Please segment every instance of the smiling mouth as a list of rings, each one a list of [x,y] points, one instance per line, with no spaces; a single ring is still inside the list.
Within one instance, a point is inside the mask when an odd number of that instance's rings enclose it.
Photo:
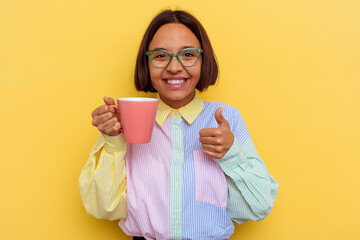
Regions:
[[[187,80],[183,79],[181,80],[166,80],[165,79],[166,83],[173,85],[177,85],[182,84]]]
[[[183,79],[164,79],[164,80],[167,84],[174,85],[179,85],[184,83],[189,79],[185,78]]]

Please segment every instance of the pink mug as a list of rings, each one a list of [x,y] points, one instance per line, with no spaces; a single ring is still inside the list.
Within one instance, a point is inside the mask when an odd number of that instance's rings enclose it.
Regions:
[[[111,105],[118,110],[121,126],[122,133],[124,134],[125,141],[129,143],[146,143],[150,142],[151,138],[156,115],[158,103],[158,99],[152,98],[144,98],[132,97],[128,98],[117,98],[117,105]]]

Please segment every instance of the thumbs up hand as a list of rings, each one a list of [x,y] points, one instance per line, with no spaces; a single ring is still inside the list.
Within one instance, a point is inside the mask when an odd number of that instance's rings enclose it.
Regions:
[[[200,139],[201,144],[202,142],[202,147],[207,155],[214,158],[219,159],[223,157],[231,147],[233,143],[234,139],[234,135],[231,131],[228,121],[223,117],[222,113],[223,109],[222,108],[218,108],[215,113],[215,118],[218,124],[218,128],[205,128],[199,131]]]

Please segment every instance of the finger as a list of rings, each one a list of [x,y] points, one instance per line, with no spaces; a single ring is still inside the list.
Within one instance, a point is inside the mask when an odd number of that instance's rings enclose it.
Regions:
[[[215,114],[215,118],[217,122],[219,125],[219,127],[225,126],[229,126],[228,121],[224,118],[222,114],[223,110],[224,109],[220,107],[216,110]]]
[[[200,137],[199,140],[202,144],[220,145],[223,143],[222,139],[218,137]]]
[[[104,96],[104,98],[103,99],[106,105],[115,105],[115,103],[114,99],[110,97]]]
[[[113,127],[118,121],[116,117],[114,117],[112,118],[107,121],[103,123],[98,125],[98,127],[99,131],[103,131],[102,132]]]
[[[222,158],[223,154],[211,152],[211,151],[204,150],[204,153],[210,157],[217,159],[218,159]]]
[[[109,105],[114,105],[116,106],[115,102],[113,98],[104,96],[103,101],[104,99],[105,104],[108,105],[109,111],[114,112],[114,113],[118,110],[114,107]]]
[[[92,115],[93,119],[95,117],[103,114],[109,112],[115,113],[116,112],[114,107],[109,106],[105,105],[103,105],[99,107],[93,111],[91,115]]]
[[[106,112],[106,113],[93,117],[93,119],[92,123],[94,126],[98,126],[105,123],[106,122],[115,117],[115,114],[111,112]]]
[[[116,122],[114,125],[104,131],[104,133],[110,136],[114,136],[120,134],[121,132],[121,126],[120,122]]]
[[[224,150],[223,146],[219,145],[206,144],[202,144],[202,148],[207,151],[215,153],[222,153]]]
[[[205,129],[201,129],[199,132],[200,137],[215,137],[221,135],[221,130],[220,130],[217,128],[203,128]]]

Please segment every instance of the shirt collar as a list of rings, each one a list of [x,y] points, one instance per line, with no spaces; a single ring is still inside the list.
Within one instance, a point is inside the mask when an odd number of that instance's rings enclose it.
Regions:
[[[192,101],[186,105],[178,109],[174,109],[167,105],[163,102],[158,93],[157,97],[159,100],[156,118],[156,122],[162,127],[162,126],[169,115],[179,115],[183,118],[191,125],[199,115],[201,113],[204,104],[201,98],[197,92],[196,93]]]

